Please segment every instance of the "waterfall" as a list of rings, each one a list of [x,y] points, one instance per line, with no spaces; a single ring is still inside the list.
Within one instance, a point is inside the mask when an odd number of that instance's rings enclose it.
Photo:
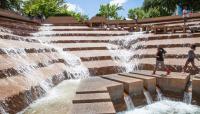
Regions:
[[[196,106],[186,104],[181,102],[177,102],[168,100],[162,100],[164,101],[160,101],[146,106],[142,108],[140,108],[130,111],[128,111],[122,114],[200,114],[200,108]]]
[[[124,98],[128,112],[130,110],[132,110],[134,109],[134,105],[130,96],[125,96]]]
[[[119,66],[123,67],[122,68],[121,70],[124,72],[131,72],[137,69],[137,68],[139,64],[138,56],[136,57],[134,56],[139,55],[140,55],[144,52],[136,50],[141,46],[139,42],[137,41],[140,36],[144,34],[141,32],[136,32],[138,33],[133,33],[127,36],[120,36],[118,39],[110,40],[110,43],[117,45],[118,46],[114,47],[109,45],[107,47],[110,53],[112,58],[118,65]]]
[[[163,95],[161,91],[158,87],[156,87],[157,97],[158,101],[164,100]]]
[[[143,91],[148,105],[153,103],[153,100],[150,94],[147,90],[143,89],[145,90]]]
[[[192,92],[184,92],[184,97],[183,101],[184,103],[191,104],[192,100]]]
[[[41,44],[50,48],[51,48],[55,49],[64,60],[67,67],[66,72],[67,70],[68,78],[73,79],[86,78],[90,76],[88,68],[83,65],[80,58],[76,56],[69,52],[65,51],[64,52],[62,48],[49,43],[50,42],[43,42],[41,38],[40,40],[39,40]],[[40,27],[40,32],[31,34],[36,38],[41,36],[44,35],[43,38],[47,37],[47,38],[51,39],[51,36],[45,36],[49,34],[53,34],[53,32],[51,26],[53,25],[49,24],[44,24],[44,25]],[[44,32],[45,32],[45,34],[41,34]]]
[[[4,39],[0,42],[2,55],[1,56],[6,59],[1,61],[5,62],[7,64],[12,64],[14,69],[15,70],[17,75],[21,76],[26,82],[27,86],[23,84],[17,83],[14,79],[10,78],[6,78],[7,81],[4,83],[9,84],[15,84],[16,86],[17,87],[22,88],[25,90],[29,90],[31,86],[35,86],[36,85],[40,87],[41,87],[42,93],[47,93],[52,87],[54,85],[52,81],[51,81],[53,77],[48,78],[48,80],[44,80],[45,74],[39,70],[36,70],[39,68],[38,63],[39,62],[35,62],[32,57],[37,57],[41,55],[44,56],[41,60],[42,62],[42,66],[49,66],[50,62],[49,60],[58,59],[63,59],[66,66],[66,70],[65,68],[66,74],[60,75],[59,79],[60,78],[63,79],[67,76],[68,78],[73,79],[85,78],[89,76],[89,71],[82,63],[80,59],[76,56],[66,51],[63,51],[63,49],[47,42],[43,42],[39,40],[40,42],[34,43],[34,45],[39,46],[41,46],[46,49],[54,49],[54,51],[48,53],[57,53],[57,55],[53,54],[47,55],[44,53],[31,53],[31,57],[26,51],[27,42],[21,39],[27,39],[23,37],[18,38],[19,36],[12,34],[12,32],[11,31],[6,29],[0,28],[0,32],[5,33],[1,36],[5,35],[9,35],[15,37],[19,40],[15,42],[19,42],[19,45],[23,45],[22,44],[26,45],[26,46],[22,48],[16,44],[11,41],[13,40],[6,40]],[[29,104],[33,102],[32,95],[28,93],[24,96],[26,96],[25,101]],[[6,107],[0,106],[0,113],[2,114],[6,114]],[[33,37],[29,38],[30,39],[35,37],[40,38],[42,31],[40,31],[39,34],[35,32]],[[49,33],[53,33],[52,32],[48,25],[47,27],[43,25],[43,29],[47,29]],[[8,72],[4,72],[5,77],[9,77],[13,75]],[[7,106],[7,104],[3,102],[3,105]],[[32,45],[31,41],[30,43],[29,41],[30,45]],[[37,48],[35,47],[30,47],[33,48]],[[40,98],[42,94],[41,93]],[[52,37],[47,37],[50,38]],[[8,41],[9,43],[6,42]]]

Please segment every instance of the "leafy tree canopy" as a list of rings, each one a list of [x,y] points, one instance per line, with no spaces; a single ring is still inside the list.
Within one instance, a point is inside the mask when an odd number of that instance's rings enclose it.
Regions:
[[[107,18],[108,19],[119,19],[123,18],[118,15],[118,11],[123,10],[123,7],[118,5],[106,4],[105,5],[101,5],[99,10],[99,14],[98,12],[97,16],[103,16]]]

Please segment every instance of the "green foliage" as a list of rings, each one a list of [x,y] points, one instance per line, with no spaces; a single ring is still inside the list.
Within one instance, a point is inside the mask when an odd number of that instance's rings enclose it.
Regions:
[[[27,15],[35,17],[33,16],[39,16],[44,15],[45,17],[54,16],[72,16],[74,17],[79,21],[87,20],[89,18],[85,15],[80,14],[82,13],[77,13],[73,11],[69,11],[68,8],[69,7],[65,4],[64,0],[30,0],[26,2],[25,1],[24,9],[24,13]]]
[[[25,1],[24,8],[24,13],[30,16],[34,16],[43,15],[46,17],[52,16],[53,15],[59,12],[59,10],[63,10],[61,6],[64,3],[63,0],[30,0],[26,2]]]
[[[130,18],[134,19],[135,15],[137,15],[139,19],[148,18],[164,16],[168,16],[173,15],[173,14],[176,10],[176,7],[179,2],[179,0],[144,0],[143,6],[140,8],[130,9],[128,14],[129,18]],[[179,3],[183,6],[189,6],[190,9],[194,11],[200,11],[200,0],[181,0],[181,3]]]
[[[119,11],[123,9],[123,7],[122,6],[107,4],[103,5],[101,5],[99,10],[99,14],[98,12],[97,16],[103,16],[109,19],[111,18],[115,19],[119,19],[120,18],[121,20],[121,17],[119,17],[118,12]]]
[[[146,12],[150,12],[150,15],[155,16],[166,16],[171,15],[175,12],[177,3],[177,0],[144,0],[143,7],[143,8],[145,11]]]
[[[21,6],[23,2],[22,0],[0,0],[0,8],[10,10],[15,10],[16,11],[21,9]]]
[[[128,13],[128,17],[131,19],[135,19],[136,14],[138,18],[139,19],[143,19],[147,16],[145,12],[142,8],[136,8],[134,9],[129,9]]]

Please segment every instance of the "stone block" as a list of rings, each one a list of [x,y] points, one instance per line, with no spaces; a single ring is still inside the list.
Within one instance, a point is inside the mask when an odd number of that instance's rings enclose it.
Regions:
[[[148,90],[150,93],[155,94],[156,92],[156,78],[154,77],[147,76],[141,75],[130,73],[120,73],[122,74],[118,74],[120,75],[132,78],[140,79],[143,80],[144,88]]]
[[[111,75],[107,75],[103,76],[103,78],[108,79],[110,80],[119,82],[124,84],[124,88],[125,92],[129,94],[131,96],[135,96],[143,94],[143,81],[139,79],[131,78],[122,76],[115,74]]]
[[[89,94],[76,94],[72,102],[75,104],[76,103],[86,103],[101,102],[111,102],[111,99],[109,93],[93,93]]]
[[[73,104],[72,108],[70,112],[70,114],[116,114],[116,112],[112,103],[113,102],[99,102],[97,103],[85,103],[77,104]]]

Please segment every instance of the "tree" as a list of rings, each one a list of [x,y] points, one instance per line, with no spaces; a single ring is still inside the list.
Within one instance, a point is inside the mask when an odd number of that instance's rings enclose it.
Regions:
[[[107,19],[114,18],[112,19],[116,19],[120,18],[118,15],[118,11],[119,11],[123,9],[123,7],[118,5],[104,4],[106,5],[101,5],[99,11],[99,13],[97,15],[106,17]]]
[[[26,2],[25,1],[24,8],[24,13],[30,16],[36,16],[45,15],[43,16],[47,17],[51,16],[59,12],[59,10],[63,10],[62,9],[61,5],[65,2],[62,0],[30,0]]]
[[[150,9],[152,13],[153,12],[155,13],[156,11],[156,14],[160,14],[157,16],[167,16],[171,15],[175,12],[177,3],[177,0],[144,0],[143,6],[143,10],[144,8],[145,12],[149,12]]]
[[[129,9],[128,13],[128,17],[131,19],[135,19],[136,14],[138,18],[139,19],[143,19],[148,16],[146,15],[145,11],[141,8],[136,8],[134,9]]]
[[[0,0],[0,8],[8,10],[19,11],[21,8],[21,6],[23,2],[22,0]]]

